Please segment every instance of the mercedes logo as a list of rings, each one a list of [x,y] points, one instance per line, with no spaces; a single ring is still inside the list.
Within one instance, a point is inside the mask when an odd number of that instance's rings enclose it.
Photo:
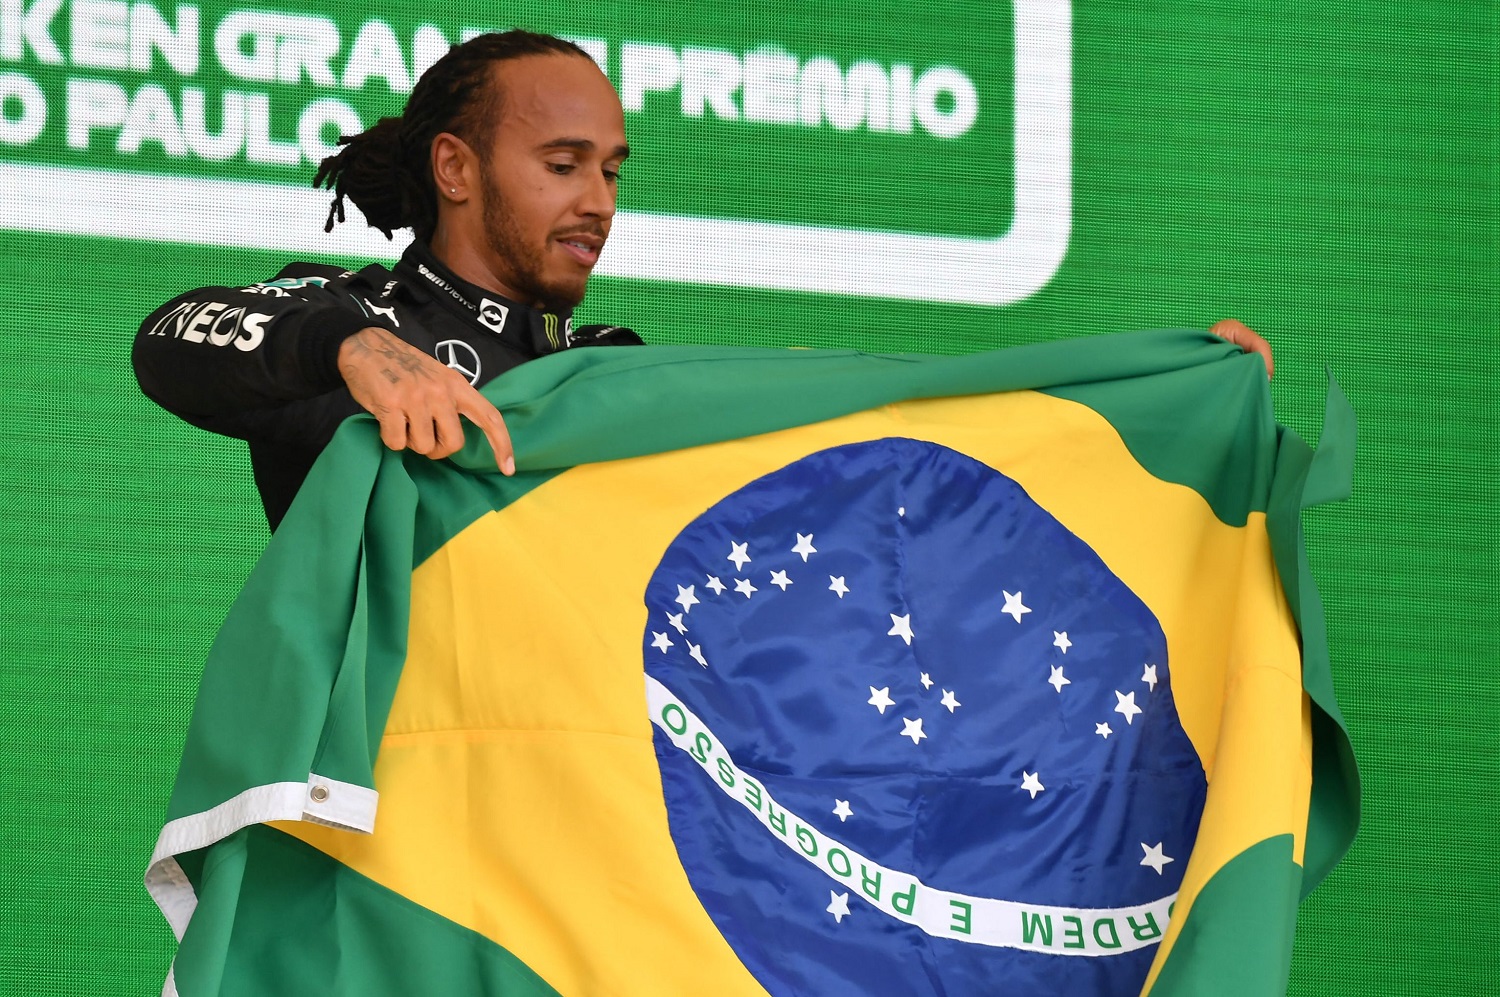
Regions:
[[[481,371],[480,359],[475,349],[466,342],[456,339],[450,339],[438,343],[435,349],[435,357],[446,366],[464,375],[472,386],[477,384]]]

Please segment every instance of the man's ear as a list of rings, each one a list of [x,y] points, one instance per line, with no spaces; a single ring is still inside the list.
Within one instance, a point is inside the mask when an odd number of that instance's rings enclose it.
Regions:
[[[470,145],[455,134],[443,131],[434,138],[431,145],[431,165],[439,199],[454,203],[463,203],[470,199],[479,184],[479,158]]]

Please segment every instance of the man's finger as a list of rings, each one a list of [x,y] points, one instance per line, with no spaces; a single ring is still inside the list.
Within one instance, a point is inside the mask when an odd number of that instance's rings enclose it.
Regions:
[[[385,446],[394,451],[399,451],[405,449],[407,442],[407,423],[404,413],[398,410],[390,410],[377,416],[380,427],[380,436]]]
[[[497,466],[502,473],[510,476],[515,470],[512,442],[502,416],[492,404],[476,391],[460,401],[458,410],[483,431],[494,454]]]
[[[424,407],[408,411],[407,418],[408,427],[407,434],[407,447],[416,453],[427,455],[433,450],[435,443],[433,416],[429,410]]]
[[[464,444],[465,435],[457,409],[451,411],[440,409],[433,415],[436,433],[436,442],[434,447],[427,455],[433,459],[439,459],[447,457],[458,451]]]
[[[1267,368],[1268,377],[1274,373],[1274,365],[1271,346],[1268,341],[1241,322],[1233,319],[1224,319],[1209,327],[1209,331],[1244,350],[1255,354],[1261,357]]]

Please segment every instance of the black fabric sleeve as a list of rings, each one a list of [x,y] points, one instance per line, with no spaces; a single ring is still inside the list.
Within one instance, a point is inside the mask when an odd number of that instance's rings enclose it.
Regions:
[[[338,348],[347,337],[369,326],[388,327],[386,323],[366,315],[337,278],[349,276],[335,268],[302,265],[287,268],[277,280],[245,288],[210,287],[192,291],[164,304],[145,319],[135,339],[131,360],[142,391],[163,407],[190,422],[230,435],[246,435],[236,431],[237,415],[270,409],[336,391],[344,386],[337,368]],[[260,419],[247,419],[246,432]]]
[[[574,330],[571,343],[572,346],[597,346],[644,345],[644,341],[632,329],[622,326],[596,325],[582,326]]]

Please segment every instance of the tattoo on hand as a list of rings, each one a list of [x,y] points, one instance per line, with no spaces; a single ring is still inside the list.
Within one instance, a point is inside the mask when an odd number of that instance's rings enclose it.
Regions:
[[[380,368],[378,373],[392,386],[404,381],[403,373],[428,378],[433,376],[429,366],[430,357],[383,330],[367,329],[350,338],[351,349],[349,357],[339,368],[346,378],[358,371],[359,360],[371,355],[383,358],[387,365]]]

